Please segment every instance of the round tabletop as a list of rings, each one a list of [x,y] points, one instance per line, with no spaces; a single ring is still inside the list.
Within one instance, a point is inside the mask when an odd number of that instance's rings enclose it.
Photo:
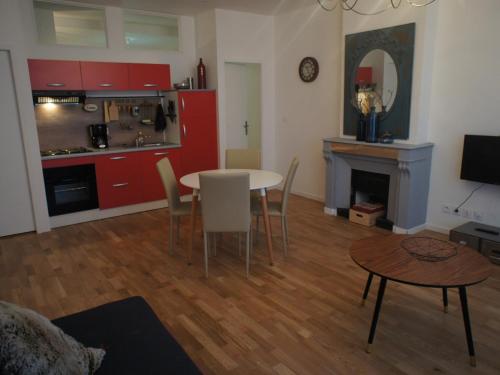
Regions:
[[[491,263],[476,250],[457,244],[457,254],[445,260],[436,262],[420,260],[410,254],[401,245],[401,241],[408,238],[417,236],[395,235],[371,237],[353,242],[350,251],[351,258],[361,267],[369,272],[390,280],[413,285],[429,287],[457,287],[473,285],[482,282],[490,276],[491,270]]]
[[[218,169],[216,170],[210,170],[192,173],[181,177],[180,182],[185,186],[198,190],[200,189],[199,176],[200,173],[209,173],[226,174],[238,172],[238,173],[245,172],[249,173],[250,183],[250,190],[263,189],[272,187],[280,184],[283,178],[280,174],[271,171],[248,169]]]

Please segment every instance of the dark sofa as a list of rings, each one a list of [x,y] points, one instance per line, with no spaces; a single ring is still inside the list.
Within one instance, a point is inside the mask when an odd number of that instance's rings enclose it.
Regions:
[[[166,329],[146,301],[141,297],[133,297],[107,304],[88,310],[54,320],[53,323],[67,333],[87,346],[106,349],[106,353],[100,369],[95,373],[99,375],[112,374],[159,374],[163,375],[172,374],[193,375],[201,373],[194,363]]]

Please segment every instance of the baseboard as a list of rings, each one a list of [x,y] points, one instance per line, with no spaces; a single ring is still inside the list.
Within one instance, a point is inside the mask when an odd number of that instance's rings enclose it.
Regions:
[[[428,230],[444,234],[449,235],[450,229],[448,228],[441,227],[430,224],[426,224],[426,229],[428,229]]]
[[[337,209],[331,208],[329,208],[325,206],[324,208],[324,212],[326,215],[337,216]]]
[[[402,228],[395,225],[393,227],[393,232],[397,234],[414,234],[426,229],[428,229],[426,224],[423,224],[418,226],[406,229],[407,228]]]
[[[59,227],[97,220],[146,211],[168,207],[167,200],[161,200],[150,202],[102,210],[98,209],[84,211],[61,215],[50,217],[51,228]]]
[[[324,202],[324,198],[319,196],[307,193],[295,191],[292,191],[292,194],[299,196],[316,201],[320,202]]]

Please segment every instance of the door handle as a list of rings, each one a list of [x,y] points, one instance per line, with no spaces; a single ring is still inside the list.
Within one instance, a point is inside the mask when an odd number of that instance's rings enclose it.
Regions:
[[[66,85],[63,83],[47,83],[47,86],[52,87],[61,87]]]
[[[156,156],[167,155],[168,155],[168,152],[157,152],[153,154]]]
[[[111,157],[110,160],[120,160],[128,158],[124,156],[119,156],[117,157]]]
[[[244,125],[245,126],[243,126],[245,130],[245,134],[246,136],[248,135],[248,131],[249,125],[247,121],[246,120]]]
[[[104,87],[111,87],[114,85],[111,83],[102,83],[97,86]]]
[[[119,183],[118,184],[114,184],[111,186],[116,188],[119,187],[123,187],[128,186],[128,183]]]
[[[143,87],[157,87],[158,85],[159,84],[151,83],[147,83],[143,85],[145,86]]]
[[[78,187],[74,188],[60,189],[56,189],[55,188],[54,193],[59,193],[75,191],[84,190],[89,188],[87,187]]]
[[[183,124],[183,132],[185,138],[187,135],[187,130],[185,124]]]
[[[185,108],[185,103],[184,98],[181,98],[181,103],[182,109],[184,112]]]

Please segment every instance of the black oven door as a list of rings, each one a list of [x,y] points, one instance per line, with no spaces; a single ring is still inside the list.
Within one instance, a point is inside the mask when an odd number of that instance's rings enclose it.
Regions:
[[[95,172],[95,167],[93,163],[84,165],[50,168],[43,169],[46,192],[48,206],[49,216],[53,216],[63,214],[98,208],[98,201]]]

